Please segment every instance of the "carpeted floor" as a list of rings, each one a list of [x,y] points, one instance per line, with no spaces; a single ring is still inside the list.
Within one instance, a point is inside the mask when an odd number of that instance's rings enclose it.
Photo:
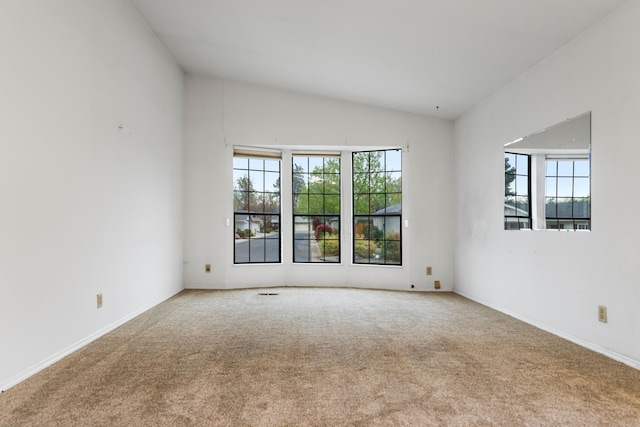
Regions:
[[[185,291],[0,395],[0,426],[46,425],[109,425],[336,426],[417,425],[580,426],[640,426],[640,372],[456,295],[447,293],[416,293],[352,289],[282,288],[265,290]]]

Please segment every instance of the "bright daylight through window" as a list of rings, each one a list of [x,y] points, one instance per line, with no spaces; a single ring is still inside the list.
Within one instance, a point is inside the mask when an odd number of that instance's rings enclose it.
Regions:
[[[506,230],[530,228],[530,198],[529,200],[530,188],[529,172],[530,166],[530,156],[522,154],[509,153],[505,153],[505,181],[504,224]]]
[[[587,112],[505,144],[504,153],[505,178],[504,185],[504,230],[591,230],[591,197],[590,193],[591,181],[591,113]]]
[[[238,156],[234,156],[233,164],[234,184],[234,222],[235,230],[234,263],[238,264],[247,263],[280,263],[280,159]]]
[[[297,263],[311,262],[328,263],[340,263],[340,214],[341,210],[340,195],[340,157],[302,156],[294,156],[292,161],[293,211],[294,237],[293,261]]]
[[[545,171],[546,229],[580,229],[585,230],[590,229],[590,170],[589,159],[547,159]]]
[[[341,263],[342,238],[352,238],[352,262],[357,264],[402,265],[402,149],[355,152],[292,152],[291,157],[291,188],[282,193],[280,172],[282,153],[239,148],[234,150],[233,170],[234,192],[234,264],[281,263],[282,222],[281,217],[281,193],[286,204],[292,203],[292,227],[284,229],[285,237],[292,229],[292,262],[297,263]],[[343,178],[352,180],[352,210],[347,207],[347,215],[351,214],[352,233],[341,233],[344,221],[341,190]],[[352,156],[351,176],[343,177],[341,167],[341,157],[347,154]]]
[[[377,264],[402,265],[401,238],[402,186],[401,149],[379,151],[359,152],[353,152],[353,252],[353,261],[357,264]]]

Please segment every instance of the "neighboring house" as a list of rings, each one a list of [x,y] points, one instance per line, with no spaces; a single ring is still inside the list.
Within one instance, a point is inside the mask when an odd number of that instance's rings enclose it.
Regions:
[[[261,222],[257,216],[251,215],[236,215],[235,224],[235,230],[250,230],[254,235],[260,231]]]
[[[385,217],[379,217],[373,216],[373,225],[387,234],[390,232],[395,232],[400,233],[400,222],[397,222],[397,227],[392,226],[395,223],[387,221],[385,225]],[[374,215],[398,215],[402,213],[402,205],[403,204],[399,203],[394,205],[389,206],[374,212]]]

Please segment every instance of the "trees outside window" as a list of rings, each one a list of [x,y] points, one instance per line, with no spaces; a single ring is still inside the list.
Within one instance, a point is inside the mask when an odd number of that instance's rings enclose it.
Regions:
[[[353,173],[352,177],[353,185],[353,262],[357,264],[372,264],[401,265],[402,261],[401,241],[402,187],[402,153],[400,149],[358,152],[352,154]]]
[[[234,240],[234,263],[238,264],[247,263],[280,263],[280,160],[248,157],[234,156],[234,227],[235,231]]]
[[[294,248],[293,255],[295,263],[340,263],[340,257],[341,185],[340,176],[340,157],[306,156],[294,156],[292,160],[292,191],[294,235],[293,242]]]

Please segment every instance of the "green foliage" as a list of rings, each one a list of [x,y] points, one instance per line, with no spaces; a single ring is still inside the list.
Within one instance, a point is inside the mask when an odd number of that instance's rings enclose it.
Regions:
[[[354,250],[357,255],[361,257],[368,258],[376,252],[377,246],[374,241],[370,240],[356,238],[354,241]]]
[[[243,230],[237,229],[236,232],[239,238],[248,238],[254,236],[254,234],[249,229]]]
[[[324,257],[335,256],[339,256],[339,239],[328,239],[322,238],[318,243],[318,247],[320,254]]]
[[[299,165],[295,167],[293,178],[294,202],[294,212],[297,214],[340,214],[340,158],[327,157],[323,159],[323,166],[316,166],[307,176]],[[308,176],[308,184],[306,179]]]
[[[385,151],[373,151],[371,152],[362,152],[353,154],[353,177],[354,211],[357,214],[369,214],[374,213],[386,207],[401,203],[402,180],[400,172],[393,172],[385,171],[385,166],[382,161]]]
[[[385,236],[385,240],[383,241],[381,246],[382,254],[383,259],[387,262],[400,262],[401,253],[401,249],[400,234],[395,231],[391,231]]]
[[[513,190],[512,184],[516,177],[516,167],[511,165],[509,159],[506,154],[504,159],[505,163],[505,196],[511,196],[515,195],[514,188]]]
[[[381,230],[377,227],[372,225],[366,224],[363,228],[363,235],[365,239],[372,240],[376,242],[376,243],[380,241],[382,239],[383,235],[383,231]]]

